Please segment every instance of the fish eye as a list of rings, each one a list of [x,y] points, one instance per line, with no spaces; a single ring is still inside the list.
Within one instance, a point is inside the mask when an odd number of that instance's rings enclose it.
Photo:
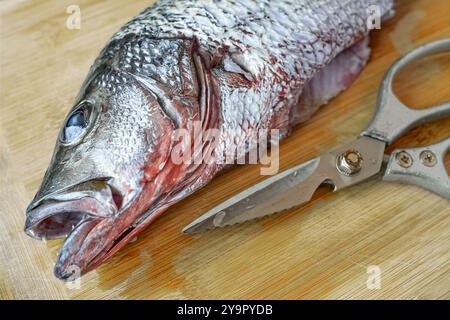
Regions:
[[[62,143],[67,144],[71,144],[75,142],[80,140],[85,133],[89,125],[91,109],[90,104],[86,102],[84,102],[71,112],[71,113],[67,118],[61,132],[60,139]]]

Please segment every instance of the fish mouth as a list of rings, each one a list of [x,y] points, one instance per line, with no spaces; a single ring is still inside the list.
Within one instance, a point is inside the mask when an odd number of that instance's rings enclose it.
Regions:
[[[117,190],[109,186],[107,182],[95,181],[96,186],[102,185],[95,190],[74,190],[53,194],[42,199],[33,201],[27,210],[24,230],[26,234],[36,239],[44,240],[49,239],[66,238],[61,248],[55,267],[54,272],[57,277],[63,280],[75,279],[93,268],[90,267],[92,261],[105,251],[109,246],[114,244],[114,235],[110,231],[119,229],[114,223],[122,205],[122,198]],[[92,182],[88,182],[91,187]]]
[[[54,272],[57,277],[64,280],[68,280],[72,277],[76,278],[85,272],[86,267],[92,259],[89,250],[83,249],[83,243],[90,235],[95,226],[105,219],[107,215],[102,205],[96,199],[85,197],[84,198],[66,201],[56,202],[52,201],[42,203],[28,213],[25,225],[25,233],[34,238],[42,240],[66,237],[62,246],[60,249]]]
[[[106,212],[98,200],[88,197],[66,201],[50,201],[42,203],[27,213],[24,231],[27,235],[40,240],[55,239],[67,236],[76,227],[85,221],[90,220],[98,220],[105,216]]]

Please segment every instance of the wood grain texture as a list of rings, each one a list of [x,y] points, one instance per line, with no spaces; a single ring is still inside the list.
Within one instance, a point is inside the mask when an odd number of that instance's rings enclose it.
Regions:
[[[258,221],[193,236],[185,236],[180,233],[183,226],[224,199],[262,179],[257,166],[237,167],[222,174],[203,189],[171,208],[142,234],[97,270],[83,277],[79,289],[71,289],[53,276],[53,265],[62,241],[40,242],[27,237],[22,231],[26,206],[36,191],[49,161],[59,128],[77,93],[91,63],[112,34],[124,23],[148,5],[152,1],[131,1],[125,5],[122,1],[13,1],[0,2],[0,52],[1,58],[0,81],[0,299],[44,298],[49,299],[76,298],[128,299],[141,298],[275,298],[311,299],[354,298],[431,298],[450,299],[450,202],[417,187],[373,181],[333,194],[322,196],[304,207]],[[397,15],[372,34],[373,54],[368,66],[350,89],[332,101],[282,143],[280,153],[281,168],[291,167],[339,144],[349,141],[363,129],[373,113],[378,85],[390,64],[403,53],[423,43],[450,36],[450,2],[446,0],[404,1],[398,3]],[[418,107],[450,99],[450,57],[444,55],[407,69],[397,79],[396,88],[403,101]],[[398,142],[396,146],[425,145],[450,135],[450,120],[446,119],[414,130]],[[66,29],[66,7],[75,3],[81,7],[81,30]],[[381,268],[381,289],[367,289],[367,268],[373,264]]]

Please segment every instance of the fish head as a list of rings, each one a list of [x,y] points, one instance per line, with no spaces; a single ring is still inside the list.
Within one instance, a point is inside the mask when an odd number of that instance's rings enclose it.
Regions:
[[[52,239],[66,237],[55,267],[55,275],[62,279],[67,279],[77,270],[82,274],[94,268],[111,253],[121,237],[144,209],[135,206],[142,193],[144,181],[151,179],[167,159],[167,150],[160,147],[171,134],[171,124],[160,110],[157,97],[137,82],[132,76],[109,69],[96,74],[83,86],[76,104],[65,119],[58,137],[51,161],[38,192],[26,210],[25,232],[32,237],[40,239]]]

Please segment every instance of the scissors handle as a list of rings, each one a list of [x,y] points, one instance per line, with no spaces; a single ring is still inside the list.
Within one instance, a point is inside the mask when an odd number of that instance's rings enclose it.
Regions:
[[[413,61],[420,59],[426,56],[450,51],[450,38],[430,43],[420,47],[408,53],[396,61],[387,72],[378,92],[377,110],[372,120],[369,125],[362,133],[362,135],[378,139],[390,144],[403,134],[412,128],[427,122],[450,116],[450,101],[446,103],[441,104],[424,109],[412,109],[402,103],[396,96],[393,91],[392,84],[394,78],[398,71]]]
[[[450,180],[445,165],[445,155],[450,149],[450,137],[431,146],[416,148],[395,150],[390,157],[382,180],[390,181],[394,181],[417,185],[418,186],[429,190],[441,196],[450,200]]]

